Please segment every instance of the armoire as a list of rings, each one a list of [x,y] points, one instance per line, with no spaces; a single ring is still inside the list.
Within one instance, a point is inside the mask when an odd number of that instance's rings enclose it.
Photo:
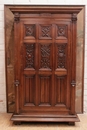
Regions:
[[[15,92],[15,111],[12,116],[11,120],[18,123],[23,121],[30,122],[69,122],[69,124],[73,124],[79,120],[79,119],[75,111],[75,101],[76,79],[76,46],[77,24],[77,15],[81,9],[80,7],[76,7],[72,8],[73,7],[45,6],[26,6],[28,7],[13,8],[15,7],[10,8],[14,15],[14,60],[15,58],[14,66],[15,70],[14,72],[15,80],[14,78]]]

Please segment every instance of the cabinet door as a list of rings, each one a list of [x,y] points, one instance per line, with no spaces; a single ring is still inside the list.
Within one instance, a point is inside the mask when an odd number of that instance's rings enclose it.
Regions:
[[[18,67],[17,65],[16,68],[18,72],[17,74],[16,72],[16,78],[17,76],[20,82],[19,89],[19,108],[20,112],[27,112],[44,115],[45,114],[68,114],[72,113],[71,98],[73,96],[71,92],[71,87],[72,57],[72,34],[71,23],[72,22],[68,21],[53,19],[38,19],[34,18],[28,20],[24,22],[20,22],[18,26],[19,30],[18,29],[19,41],[17,52]]]

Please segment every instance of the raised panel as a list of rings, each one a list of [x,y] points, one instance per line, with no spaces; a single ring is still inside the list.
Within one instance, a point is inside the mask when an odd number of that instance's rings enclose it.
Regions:
[[[52,25],[39,25],[39,39],[52,39]]]
[[[24,105],[27,106],[34,106],[35,104],[35,88],[36,90],[35,85],[35,76],[30,75],[32,76],[24,75],[24,87],[25,85],[24,92],[24,97],[25,95],[24,100],[25,98]]]
[[[67,70],[65,69],[56,69],[55,74],[57,76],[63,76],[67,75]]]
[[[67,39],[68,37],[68,26],[65,24],[57,24],[56,27],[56,39]]]
[[[56,106],[60,104],[65,104],[66,100],[66,93],[67,95],[66,90],[67,89],[66,82],[66,76],[60,76],[62,77],[55,76],[55,95],[56,105],[55,103]]]
[[[51,90],[51,76],[41,76],[39,77],[39,81],[40,95],[40,102],[39,106],[50,106],[51,104],[50,100],[51,102],[51,93],[52,95]]]
[[[36,25],[34,24],[24,24],[24,39],[35,39],[36,35]]]
[[[25,53],[23,57],[24,57],[24,65],[25,63],[24,68],[27,68],[32,69],[30,68],[34,69],[35,67],[35,44],[33,43],[24,43],[24,48],[25,52],[24,50]]]
[[[41,44],[40,42],[39,47],[39,69],[41,70],[45,69],[50,70],[52,67],[52,44],[50,43],[45,44],[47,43],[45,43]]]
[[[59,69],[66,69],[67,67],[67,58],[66,60],[67,56],[67,44],[65,43],[55,43],[55,48],[56,52],[55,50],[56,54],[56,67],[54,68]]]

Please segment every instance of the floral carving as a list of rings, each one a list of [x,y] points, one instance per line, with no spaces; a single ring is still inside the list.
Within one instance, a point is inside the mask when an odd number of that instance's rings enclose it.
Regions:
[[[64,36],[65,34],[65,28],[61,27],[59,27],[58,35],[60,36]]]
[[[19,13],[15,13],[14,16],[14,22],[16,22],[16,23],[20,21],[20,17]]]
[[[65,68],[66,66],[65,67],[66,62],[65,64],[66,60],[66,44],[58,44],[57,47],[57,68]]]
[[[50,45],[41,45],[41,68],[50,68]]]
[[[77,15],[78,14],[74,13],[72,15],[72,21],[75,22],[77,21]]]
[[[25,25],[25,35],[28,36],[34,36],[35,32],[34,34],[35,29],[35,25]]]
[[[26,56],[25,59],[26,57],[25,67],[28,68],[34,68],[34,44],[25,44],[26,52]]]
[[[59,26],[58,24],[57,29],[57,36],[60,37],[60,36],[67,37],[67,27],[68,26],[64,25]]]

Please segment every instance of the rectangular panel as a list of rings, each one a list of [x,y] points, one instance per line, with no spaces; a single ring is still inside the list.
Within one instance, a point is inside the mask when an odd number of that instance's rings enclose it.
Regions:
[[[24,39],[35,39],[36,37],[36,28],[35,24],[24,24]]]
[[[29,106],[34,106],[35,104],[34,105],[35,95],[35,88],[36,90],[35,85],[35,76],[31,76],[25,75],[24,86],[25,86],[24,90],[26,91],[24,91],[25,99],[24,97],[25,101],[25,107],[26,105]]]
[[[67,59],[66,61],[67,55],[67,43],[55,43],[55,51],[56,55],[55,53],[56,59],[56,64],[55,69],[66,69],[67,67]]]
[[[39,82],[40,96],[40,105],[38,106],[50,106],[51,104],[50,99],[51,101],[51,93],[52,95],[51,90],[51,76],[40,76],[39,78]]]
[[[23,55],[24,59],[23,57],[24,61],[23,59],[24,64],[24,68],[27,69],[34,69],[35,67],[35,43],[24,43],[24,53]]]
[[[58,23],[60,24],[56,24],[56,39],[67,39],[68,37],[68,25],[66,24],[62,24]]]
[[[47,70],[51,70],[52,66],[52,43],[39,43],[39,69],[42,70],[46,69]]]
[[[61,77],[55,76],[55,96],[56,102],[56,106],[60,104],[65,104],[66,100],[66,93],[67,95],[66,90],[67,89],[66,82],[66,77]]]
[[[46,24],[42,24],[40,25],[39,26],[39,39],[52,39],[52,25],[47,24],[49,25]]]

